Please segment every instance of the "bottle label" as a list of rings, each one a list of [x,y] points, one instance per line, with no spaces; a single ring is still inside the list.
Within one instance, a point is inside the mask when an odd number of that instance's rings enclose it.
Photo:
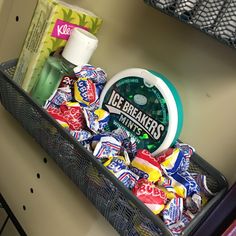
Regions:
[[[52,32],[51,36],[57,38],[65,40],[68,40],[69,37],[71,32],[74,28],[81,28],[87,30],[88,30],[88,28],[83,26],[81,26],[64,21],[60,19],[57,19]]]
[[[139,77],[127,77],[118,81],[108,90],[103,102],[102,107],[110,112],[111,116],[109,124],[112,130],[120,127],[128,131],[136,140],[138,148],[147,149],[151,152],[154,152],[161,145],[167,134],[169,123],[169,115],[165,99],[156,87],[145,83],[144,79]]]

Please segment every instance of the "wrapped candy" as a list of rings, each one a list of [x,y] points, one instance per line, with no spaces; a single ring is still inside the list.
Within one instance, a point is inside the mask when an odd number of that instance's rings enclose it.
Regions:
[[[121,142],[117,140],[113,137],[112,137],[104,136],[106,137],[101,137],[100,141],[97,144],[94,150],[93,155],[97,157],[99,159],[107,158],[117,156],[120,154],[121,146]]]
[[[85,130],[78,130],[80,131],[76,130],[72,130],[71,132],[70,130],[70,133],[76,140],[80,142],[85,141],[92,137],[91,133],[89,131]]]
[[[200,189],[196,182],[188,172],[177,172],[170,176],[169,175],[170,181],[170,183],[174,190],[180,197],[185,198],[188,196],[192,196],[195,193],[199,194],[200,190]]]
[[[101,68],[95,68],[94,66],[88,65],[84,65],[82,68],[78,67],[74,68],[74,70],[75,74],[78,79],[74,84],[74,96],[77,101],[82,105],[80,106],[86,107],[90,109],[94,109],[99,107],[99,98],[102,90],[103,90],[107,75],[106,74]]]
[[[60,109],[58,108],[51,107],[49,108],[48,108],[47,112],[63,127],[67,129],[69,129],[69,125],[67,121],[64,117]]]
[[[132,167],[131,170],[142,178],[147,178],[149,181],[154,182],[158,181],[158,180],[162,175],[160,166],[156,158],[153,157],[149,151],[142,149],[141,149],[137,151],[137,153],[135,157],[131,163]]]
[[[71,89],[67,87],[63,88],[60,88],[55,91],[52,95],[46,102],[44,106],[44,109],[49,109],[50,107],[54,107],[59,108],[64,102],[68,102],[72,100],[72,96]]]
[[[76,81],[74,85],[74,96],[75,100],[79,102],[82,107],[90,107],[94,105],[98,99],[98,97],[95,84],[90,80],[86,78],[81,78]]]
[[[95,111],[91,111],[87,109],[83,109],[86,122],[88,128],[95,133],[102,132],[108,124],[109,118],[109,113],[106,111],[102,109],[96,109]]]
[[[174,197],[176,198],[171,199],[168,203],[165,208],[162,212],[162,216],[164,221],[166,225],[169,225],[174,224],[181,220],[183,211],[183,198],[178,197]]]
[[[139,180],[138,180],[135,186],[132,191],[136,197],[137,196],[154,214],[158,214],[164,209],[167,199],[166,194],[160,189],[152,183],[145,179],[141,179]]]
[[[202,203],[202,199],[200,195],[195,193],[194,192],[193,196],[189,197],[186,198],[185,203],[185,207],[193,214],[195,214],[201,210]]]
[[[128,188],[131,189],[134,187],[136,182],[139,178],[138,176],[128,169],[128,165],[130,162],[127,158],[120,156],[116,156],[112,158],[111,158],[106,162],[104,164],[105,168],[106,167]]]
[[[81,108],[79,104],[75,102],[67,102],[63,104],[60,107],[61,113],[62,111],[63,116],[69,125],[70,130],[79,130],[84,128],[85,126],[85,121],[83,113]]]
[[[73,89],[73,86],[77,79],[75,76],[64,76],[61,81],[59,85],[59,88],[66,88]]]
[[[87,64],[83,66],[82,69],[79,67],[75,67],[74,70],[75,74],[77,78],[86,78],[91,79],[94,83],[99,84],[105,84],[107,79],[107,75],[105,71],[100,68],[95,68],[94,66]]]
[[[168,225],[168,227],[172,232],[175,235],[181,235],[183,231],[191,221],[194,217],[189,211],[183,211],[183,213],[180,220],[177,223]]]
[[[157,155],[157,159],[160,164],[162,169],[165,173],[167,175],[171,175],[177,172],[180,172],[188,170],[189,164],[189,157],[184,155],[184,151],[183,153],[180,148],[169,148],[158,156]]]

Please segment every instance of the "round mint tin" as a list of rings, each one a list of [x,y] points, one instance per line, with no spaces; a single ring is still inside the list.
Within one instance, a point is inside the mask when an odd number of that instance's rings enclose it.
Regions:
[[[147,149],[154,155],[155,155],[170,147],[173,142],[179,137],[182,128],[183,120],[183,116],[181,100],[174,86],[162,75],[154,71],[136,68],[132,68],[123,71],[117,74],[108,81],[101,95],[101,107],[109,112],[110,112],[110,117],[109,126],[111,131],[119,127],[127,130],[137,143],[137,147],[141,149]]]

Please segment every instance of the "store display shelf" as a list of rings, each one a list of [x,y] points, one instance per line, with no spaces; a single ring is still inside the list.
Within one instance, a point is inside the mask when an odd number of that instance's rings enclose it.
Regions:
[[[236,1],[232,0],[228,1],[229,0],[144,0],[147,4],[164,13],[192,26],[197,29],[216,39],[224,44],[236,49]]]
[[[46,111],[40,107],[11,79],[15,69],[16,60],[0,64],[0,95],[1,103],[9,113],[11,113],[52,158],[64,172],[79,188],[101,213],[121,235],[172,235],[170,231],[159,217],[155,215],[120,182],[89,152],[52,118],[48,115]],[[184,235],[192,235],[196,229],[206,218],[219,202],[227,190],[228,186],[227,182],[224,176],[202,158],[196,154],[191,158],[190,171],[192,172],[206,174],[207,180],[210,190],[217,193],[191,222],[183,232]]]

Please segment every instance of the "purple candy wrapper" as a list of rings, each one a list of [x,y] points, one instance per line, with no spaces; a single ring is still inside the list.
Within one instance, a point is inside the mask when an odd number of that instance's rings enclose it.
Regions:
[[[191,173],[191,175],[195,180],[199,186],[200,188],[200,192],[204,195],[206,196],[204,197],[210,198],[216,195],[216,193],[213,193],[209,188],[207,182],[207,177],[204,175],[196,173]]]
[[[114,129],[113,134],[117,135],[116,137],[122,142],[122,146],[127,152],[131,157],[134,157],[137,151],[137,145],[135,139],[132,137],[130,137],[129,133],[123,129],[121,128],[119,128],[115,130]]]
[[[201,210],[202,203],[202,199],[200,195],[196,194],[192,194],[194,195],[191,197],[187,197],[185,201],[185,207],[193,214],[195,214]]]

